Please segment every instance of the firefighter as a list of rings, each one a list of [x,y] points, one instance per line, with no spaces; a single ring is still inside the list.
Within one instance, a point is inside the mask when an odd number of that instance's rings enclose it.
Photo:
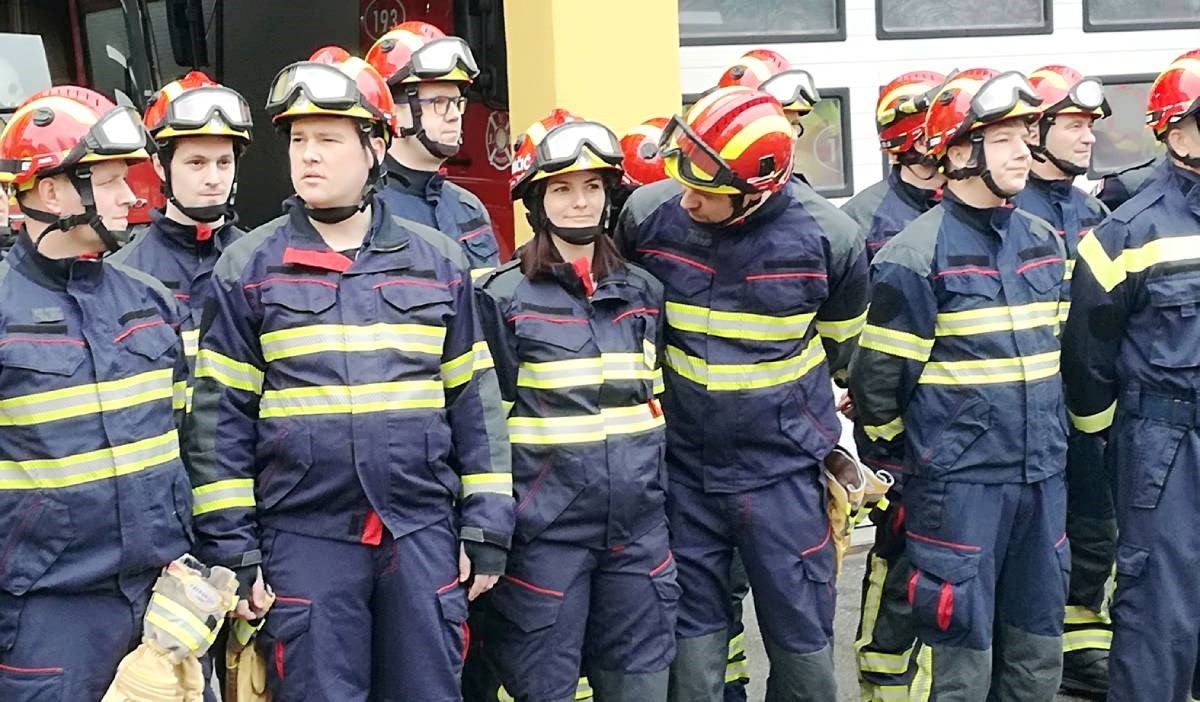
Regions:
[[[639,187],[669,179],[663,167],[663,159],[658,147],[662,132],[669,120],[662,117],[657,117],[646,120],[630,129],[620,140],[620,146],[623,156],[622,175],[619,185],[611,192],[614,212],[620,212],[629,196]]]
[[[973,68],[954,75],[931,102],[924,127],[929,150],[948,178],[941,205],[916,219],[878,252],[873,260],[871,309],[851,368],[850,389],[865,434],[873,440],[903,438],[906,478],[903,493],[907,553],[913,567],[905,587],[921,645],[909,699],[1052,701],[1059,686],[1062,658],[1062,625],[1070,557],[1064,523],[1066,430],[1058,358],[1058,309],[1065,268],[1063,243],[1050,224],[1010,206],[1010,200],[1025,187],[1031,158],[1025,139],[1041,100],[1022,74]]]
[[[557,109],[517,139],[512,180],[513,198],[523,200],[534,235],[519,259],[486,278],[478,295],[480,315],[495,361],[503,398],[510,406],[508,424],[518,505],[515,537],[507,572],[490,597],[499,617],[486,643],[509,693],[519,701],[574,700],[581,663],[599,699],[636,702],[666,701],[669,665],[675,650],[675,611],[680,592],[668,542],[663,458],[664,418],[655,395],[662,390],[658,361],[663,287],[647,273],[621,260],[609,235],[614,213],[610,197],[621,176],[622,151],[615,135],[604,126]]]
[[[385,160],[387,186],[380,195],[395,214],[439,230],[460,244],[476,279],[498,266],[498,247],[489,214],[477,196],[445,178],[444,163],[459,151],[463,138],[466,89],[479,75],[479,69],[467,43],[458,37],[448,36],[433,25],[418,20],[400,24],[379,38],[365,57],[387,81],[394,99],[398,138],[393,140]]]
[[[1114,509],[1107,481],[1097,479],[1096,467],[1103,464],[1104,441],[1099,437],[1076,431],[1069,432],[1066,472],[1068,495],[1067,530],[1072,549],[1072,572],[1065,616],[1063,689],[1079,693],[1102,696],[1107,690],[1107,660],[1111,631],[1107,608],[1108,583],[1113,566],[1116,544],[1116,527]],[[1105,205],[1073,185],[1073,179],[1087,172],[1095,139],[1091,124],[1112,114],[1099,79],[1085,78],[1072,68],[1054,65],[1036,69],[1028,78],[1042,100],[1042,116],[1033,131],[1031,172],[1027,186],[1014,200],[1016,206],[1049,222],[1058,230],[1067,250],[1066,277],[1070,280],[1080,238],[1109,215]],[[1060,322],[1065,323],[1070,305],[1066,294],[1059,311]]]
[[[277,595],[258,638],[274,699],[350,700],[387,694],[391,700],[460,700],[459,679],[467,641],[467,600],[490,588],[503,570],[513,521],[508,446],[491,358],[474,317],[471,282],[461,249],[437,231],[392,215],[377,194],[394,107],[385,82],[370,65],[333,46],[280,71],[269,89],[267,111],[288,137],[291,179],[297,194],[285,203],[285,215],[256,229],[226,249],[214,271],[197,360],[195,398],[187,432],[197,517],[197,552],[209,562],[235,567],[242,585],[238,616],[251,619],[261,611],[266,583]]]
[[[684,118],[673,117],[663,137],[665,167],[676,187],[647,186],[634,193],[622,214],[616,240],[624,254],[653,273],[665,285],[665,340],[668,494],[673,549],[683,590],[677,633],[678,652],[672,671],[671,700],[721,700],[731,619],[730,565],[735,547],[744,562],[772,667],[768,700],[828,700],[836,698],[831,649],[835,561],[821,468],[841,432],[833,404],[831,373],[844,368],[866,308],[866,265],[861,242],[853,232],[832,231],[788,190],[796,134],[779,102],[763,92],[740,86],[717,89],[699,101]]]
[[[152,160],[166,198],[165,208],[151,212],[152,223],[109,258],[152,275],[171,291],[182,307],[180,328],[189,369],[194,372],[201,316],[207,299],[212,270],[221,252],[245,233],[236,226],[237,216],[233,208],[236,192],[238,163],[251,139],[250,108],[242,96],[199,72],[191,72],[157,91],[145,113],[144,125],[157,147]],[[189,375],[189,398],[194,378]]]
[[[923,135],[924,119],[931,99],[947,78],[931,71],[916,71],[900,75],[881,89],[876,111],[876,124],[881,148],[893,166],[888,177],[857,195],[841,207],[860,225],[868,260],[891,238],[920,215],[938,204],[945,178],[926,152]],[[864,700],[895,699],[906,691],[915,669],[914,649],[915,633],[905,588],[910,566],[904,550],[904,514],[900,496],[903,485],[895,485],[889,493],[887,508],[870,513],[876,525],[875,541],[866,558],[858,632],[854,645]],[[862,432],[861,423],[855,422],[855,438],[860,459],[874,470],[886,470],[902,479],[902,442],[871,442]],[[852,403],[843,398],[843,405],[853,419]]]
[[[1200,631],[1200,571],[1195,567],[1200,545],[1196,506],[1200,503],[1200,439],[1197,435],[1197,346],[1200,330],[1193,313],[1200,291],[1194,271],[1199,258],[1195,234],[1200,226],[1200,49],[1179,56],[1151,85],[1146,120],[1169,155],[1144,188],[1080,241],[1071,290],[1072,305],[1064,336],[1064,373],[1072,422],[1078,430],[1108,436],[1107,463],[1115,475],[1118,530],[1115,596],[1111,607],[1113,638],[1109,663],[1109,700],[1186,700],[1193,685]]]
[[[174,420],[183,407],[186,367],[175,326],[179,322],[172,294],[151,277],[123,265],[102,261],[101,254],[116,249],[135,196],[125,180],[129,163],[147,159],[146,136],[137,113],[85,88],[62,86],[36,93],[18,109],[0,137],[0,180],[14,191],[26,219],[0,271],[0,499],[0,700],[18,702],[49,699],[98,700],[103,696],[122,658],[139,644],[153,585],[163,567],[189,549],[191,499]]]

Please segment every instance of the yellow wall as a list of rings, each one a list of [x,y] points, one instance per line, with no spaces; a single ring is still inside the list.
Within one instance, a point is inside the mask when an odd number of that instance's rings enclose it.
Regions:
[[[651,117],[669,117],[680,110],[678,15],[677,2],[662,0],[506,0],[504,7],[508,61],[510,121],[514,140],[531,124],[558,107],[609,126],[619,137],[629,128]],[[516,239],[519,244],[530,237],[523,207],[516,203]]]

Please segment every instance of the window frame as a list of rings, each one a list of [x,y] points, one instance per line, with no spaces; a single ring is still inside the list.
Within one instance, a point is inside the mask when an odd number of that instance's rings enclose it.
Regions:
[[[1158,74],[1152,73],[1131,73],[1129,74],[1121,74],[1099,75],[1094,76],[1102,82],[1105,87],[1125,84],[1148,83],[1152,85]],[[1097,181],[1103,178],[1123,172],[1121,170],[1105,173],[1093,170],[1093,163],[1089,163],[1088,170],[1085,176],[1088,180]],[[1149,127],[1142,127],[1148,131]]]
[[[1128,21],[1098,24],[1092,21],[1090,6],[1090,0],[1081,0],[1082,10],[1082,31],[1086,33],[1098,33],[1152,30],[1189,29],[1200,28],[1200,16],[1193,20],[1160,21],[1134,22]]]
[[[709,34],[698,36],[687,36],[680,26],[679,37],[681,46],[747,45],[754,44],[834,42],[838,42],[847,40],[846,0],[829,0],[834,5],[834,17],[837,25],[834,30],[818,32],[797,32],[793,31],[771,32],[756,32]]]
[[[883,40],[932,39],[937,38],[962,38],[1037,35],[1050,35],[1054,30],[1053,0],[1041,0],[1043,8],[1043,20],[1040,26],[1004,28],[974,28],[951,30],[944,29],[938,30],[889,30],[884,27],[883,3],[888,0],[874,0],[876,39]]]

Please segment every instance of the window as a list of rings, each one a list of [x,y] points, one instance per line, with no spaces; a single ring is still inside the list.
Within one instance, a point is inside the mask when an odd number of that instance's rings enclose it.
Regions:
[[[1145,107],[1149,91],[1155,76],[1147,74],[1103,77],[1106,97],[1113,111],[1109,118],[1096,121],[1094,128],[1096,138],[1088,178],[1095,179],[1148,162],[1163,152],[1162,146],[1145,123]]]
[[[679,19],[681,43],[687,45],[845,40],[845,0],[679,0]]]
[[[1052,32],[1051,0],[1013,0],[980,3],[973,0],[876,0],[876,36],[881,39],[1006,35],[1047,34]]]
[[[1200,0],[1083,0],[1083,27],[1085,32],[1142,30],[1148,29],[1189,28],[1200,27]]]
[[[794,169],[796,173],[802,174],[820,195],[832,198],[850,196],[854,193],[849,122],[849,93],[847,88],[822,88],[820,90],[822,98],[816,105],[813,111],[800,120],[804,131],[797,140]],[[684,97],[684,114],[700,98],[700,94],[691,94]]]

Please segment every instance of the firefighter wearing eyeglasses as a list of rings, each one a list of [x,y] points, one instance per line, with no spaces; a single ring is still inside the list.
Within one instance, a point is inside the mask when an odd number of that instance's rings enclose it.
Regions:
[[[1195,313],[1200,294],[1198,233],[1200,229],[1200,49],[1179,57],[1153,81],[1146,109],[1147,123],[1166,148],[1166,158],[1143,188],[1081,239],[1071,287],[1072,304],[1064,335],[1064,372],[1072,423],[1081,431],[1107,436],[1107,467],[1114,474],[1117,509],[1116,589],[1111,609],[1113,637],[1109,662],[1109,699],[1121,702],[1136,700],[1185,700],[1200,694],[1200,676],[1195,677],[1200,636],[1200,569],[1196,568],[1200,544],[1200,448],[1198,403],[1200,323]]]
[[[394,213],[439,230],[459,244],[476,278],[495,268],[500,260],[497,243],[488,212],[476,196],[444,176],[444,163],[458,152],[462,142],[467,99],[464,92],[481,73],[469,47],[460,37],[448,36],[433,25],[417,20],[400,24],[379,38],[365,57],[387,81],[393,95],[398,136],[393,140],[385,160],[389,184],[380,194]]]
[[[18,108],[0,138],[0,182],[14,190],[25,218],[12,250],[0,266],[0,517],[0,700],[100,700],[114,676],[119,661],[138,644],[153,585],[162,567],[188,550],[192,498],[177,439],[175,417],[183,411],[186,364],[175,327],[179,322],[171,292],[147,274],[101,259],[103,253],[116,249],[135,198],[125,179],[129,163],[148,159],[146,137],[139,115],[90,90],[65,85],[37,93]]]
[[[905,586],[920,643],[910,699],[959,699],[1054,700],[1062,666],[1062,629],[1070,556],[1065,524],[1066,419],[1059,365],[1059,310],[1065,271],[1065,248],[1050,224],[1011,206],[1010,200],[1026,186],[1031,159],[1026,140],[1042,100],[1021,73],[973,69],[955,74],[931,101],[923,127],[930,152],[948,178],[941,205],[914,220],[875,255],[872,266],[872,304],[850,372],[850,388],[865,435],[875,441],[903,441],[905,544],[912,568]]]
[[[467,643],[467,602],[492,586],[502,571],[514,521],[509,449],[492,361],[474,314],[472,284],[461,249],[441,232],[393,215],[378,195],[394,109],[386,82],[369,64],[334,46],[281,70],[269,90],[267,110],[288,139],[291,180],[297,194],[285,203],[285,215],[254,230],[226,250],[215,269],[204,319],[187,440],[196,501],[197,553],[207,561],[236,568],[242,588],[237,615],[248,620],[262,614],[267,583],[277,595],[258,638],[274,699],[352,700],[375,696],[425,702],[459,700],[461,669]]]
[[[1068,493],[1067,531],[1072,547],[1071,584],[1065,613],[1063,689],[1096,696],[1107,692],[1107,660],[1111,634],[1107,603],[1117,538],[1114,508],[1108,481],[1101,478],[1096,467],[1103,465],[1104,441],[1096,436],[1074,430],[1069,433],[1066,473]],[[1042,100],[1042,116],[1033,131],[1031,172],[1027,186],[1014,200],[1016,206],[1047,221],[1057,229],[1067,250],[1066,275],[1070,280],[1082,237],[1109,214],[1107,207],[1072,184],[1076,177],[1087,173],[1095,137],[1092,124],[1112,114],[1099,79],[1086,78],[1070,67],[1051,65],[1032,71],[1029,81]],[[1059,309],[1060,324],[1066,322],[1069,309],[1069,294]]]

